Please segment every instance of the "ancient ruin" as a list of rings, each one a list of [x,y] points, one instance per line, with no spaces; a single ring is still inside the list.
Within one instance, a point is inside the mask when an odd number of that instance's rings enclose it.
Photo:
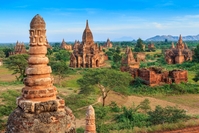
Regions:
[[[72,50],[72,45],[68,44],[66,44],[66,42],[64,40],[63,38],[60,48],[62,49],[69,50],[67,51]]]
[[[124,67],[135,68],[139,68],[140,64],[140,63],[135,60],[137,59],[135,59],[133,54],[131,48],[128,47],[126,48],[125,57],[122,58],[122,64],[121,64],[124,70]]]
[[[130,73],[133,78],[139,77],[140,78],[143,80],[144,84],[151,86],[159,85],[162,84],[167,83],[165,84],[178,83],[176,84],[183,82],[187,82],[188,80],[188,74],[186,70],[178,70],[166,71],[161,68],[155,67],[149,67],[151,68],[147,68],[131,69],[132,68],[126,69],[121,69],[121,71],[126,71]]]
[[[93,105],[90,105],[87,110],[86,115],[86,123],[85,132],[83,133],[96,133],[95,117],[95,112],[93,107],[91,106]]]
[[[133,52],[135,58],[137,62],[145,61],[146,60],[145,57],[146,59],[146,54],[143,52]]]
[[[173,42],[171,48],[172,49],[169,49],[165,50],[165,59],[168,64],[180,64],[184,62],[185,61],[193,60],[192,59],[193,54],[192,52],[183,41],[181,35],[180,36],[176,46],[174,46]]]
[[[148,44],[148,51],[155,51],[155,49],[156,49],[154,44],[153,43],[149,43],[151,44]]]
[[[112,48],[113,44],[111,42],[109,38],[108,37],[107,42],[102,46],[105,48]]]
[[[21,43],[17,41],[15,47],[14,46],[14,51],[10,52],[9,55],[10,57],[10,55],[21,54],[27,54],[27,53],[24,43]]]
[[[97,45],[93,40],[93,36],[88,24],[88,20],[86,23],[86,27],[83,33],[82,37],[82,41],[83,42],[79,43],[76,42],[73,48],[73,53],[71,53],[70,62],[70,67],[77,68],[81,68],[79,67],[86,68],[93,68],[100,67],[104,65],[105,57],[103,50],[102,52],[102,47]]]
[[[24,80],[25,87],[22,90],[22,95],[16,99],[17,107],[10,115],[8,119],[7,128],[6,133],[66,133],[76,133],[75,126],[75,118],[72,112],[69,108],[65,106],[65,101],[56,95],[57,94],[57,90],[55,86],[53,86],[53,77],[49,74],[53,71],[51,71],[51,67],[47,65],[49,61],[48,57],[46,55],[47,51],[46,32],[46,28],[45,30],[46,25],[44,20],[40,15],[36,15],[32,20],[30,24],[30,31],[29,29],[30,37],[30,45],[29,52],[28,67],[26,70],[27,77]]]

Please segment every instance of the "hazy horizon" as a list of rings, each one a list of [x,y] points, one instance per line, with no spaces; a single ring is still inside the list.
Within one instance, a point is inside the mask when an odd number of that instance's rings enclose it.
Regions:
[[[64,37],[66,42],[77,40],[81,41],[83,31],[85,28],[86,20],[89,20],[89,26],[93,34],[95,41],[106,41],[107,39],[114,40],[124,37],[128,37],[136,40],[139,38],[146,39],[158,35],[167,35],[178,36],[182,33],[182,36],[193,35],[199,35],[199,5],[197,1],[177,0],[162,0],[158,1],[152,0],[153,1],[145,0],[133,0],[115,1],[111,0],[107,1],[103,0],[90,1],[92,0],[82,1],[71,1],[57,0],[56,2],[50,1],[34,0],[18,0],[16,1],[13,0],[9,1],[2,1],[0,7],[1,20],[0,23],[0,43],[13,42],[19,41],[20,42],[29,42],[29,23],[36,14],[40,14],[44,19],[46,23],[47,35],[48,42],[61,42]]]

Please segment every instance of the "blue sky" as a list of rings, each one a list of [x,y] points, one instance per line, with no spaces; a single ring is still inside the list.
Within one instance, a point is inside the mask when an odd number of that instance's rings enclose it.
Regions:
[[[62,41],[63,37],[67,41],[81,40],[83,31],[85,27],[85,23],[88,18],[89,21],[89,25],[94,37],[94,41],[104,41],[109,37],[111,41],[123,37],[130,37],[134,39],[140,38],[145,39],[157,35],[172,35],[179,36],[179,34],[186,35],[195,35],[199,34],[199,3],[195,0],[129,0],[47,0],[2,0],[0,3],[0,43],[7,42],[16,42],[17,40],[23,42],[29,42],[29,25],[31,20],[36,14],[40,14],[45,19],[46,25],[48,42]]]

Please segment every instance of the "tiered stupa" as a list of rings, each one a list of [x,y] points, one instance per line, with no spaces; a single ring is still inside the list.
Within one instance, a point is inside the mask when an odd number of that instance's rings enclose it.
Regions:
[[[47,51],[46,32],[46,28],[45,30],[46,25],[44,20],[40,15],[36,15],[32,20],[30,24],[30,45],[29,52],[28,67],[26,70],[27,77],[24,80],[25,87],[22,90],[22,94],[17,100],[17,108],[10,114],[7,125],[7,129],[6,133],[76,133],[75,126],[75,118],[71,110],[67,107],[65,107],[65,101],[62,99],[56,96],[57,90],[55,86],[53,86],[53,77],[49,74],[53,71],[51,71],[51,67],[47,65],[49,61],[46,55]]]
[[[86,115],[86,123],[85,132],[83,133],[96,133],[95,117],[95,112],[93,107],[91,106],[93,105],[90,105],[87,110]]]

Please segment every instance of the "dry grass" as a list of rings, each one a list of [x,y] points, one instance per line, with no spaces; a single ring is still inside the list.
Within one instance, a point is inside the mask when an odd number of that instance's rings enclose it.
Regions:
[[[0,66],[0,81],[6,82],[4,81],[8,82],[11,81],[15,81],[16,79],[14,75],[12,75],[12,71],[9,70],[3,66]]]

